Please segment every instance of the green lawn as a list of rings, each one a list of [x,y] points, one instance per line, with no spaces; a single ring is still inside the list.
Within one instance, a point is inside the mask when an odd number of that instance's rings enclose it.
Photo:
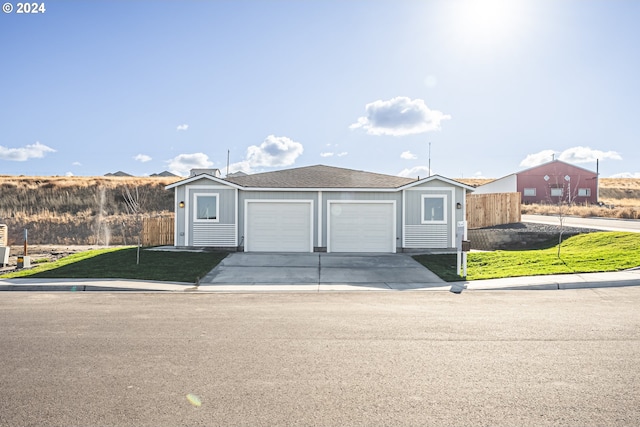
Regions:
[[[221,252],[208,252],[200,253],[188,252],[140,251],[140,263],[136,265],[136,247],[129,248],[116,248],[92,250],[67,256],[54,262],[38,263],[35,267],[6,274],[0,276],[0,278],[14,278],[18,277],[41,278],[110,278],[189,282],[196,282],[197,278],[202,277],[217,265],[228,254]]]
[[[538,275],[617,271],[640,266],[640,233],[614,232],[598,232],[573,236],[564,241],[561,246],[560,259],[557,255],[558,250],[557,245],[551,248],[523,251],[472,252],[468,254],[467,273],[466,280],[473,280]],[[447,281],[463,280],[456,273],[456,254],[446,255],[422,255],[413,257],[419,262]]]

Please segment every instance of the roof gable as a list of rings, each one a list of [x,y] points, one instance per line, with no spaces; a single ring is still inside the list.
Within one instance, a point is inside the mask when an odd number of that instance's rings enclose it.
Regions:
[[[239,188],[239,186],[232,183],[216,177],[212,175],[205,173],[195,175],[185,179],[176,182],[169,185],[165,186],[165,189],[171,189],[194,182],[200,180],[204,179],[212,181],[216,183],[229,186],[235,188]]]
[[[528,168],[520,171],[516,173],[517,175],[525,173],[529,173],[538,169],[544,169],[548,168],[553,165],[558,165],[561,167],[575,169],[584,171],[594,175],[596,174],[596,172],[559,160],[555,160],[548,162]]]

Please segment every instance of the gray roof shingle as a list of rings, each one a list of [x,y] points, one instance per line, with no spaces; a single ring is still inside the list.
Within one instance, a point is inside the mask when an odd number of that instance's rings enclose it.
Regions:
[[[335,167],[320,165],[311,166],[240,176],[229,177],[224,180],[244,187],[261,188],[383,188],[397,188],[416,181],[415,179]]]

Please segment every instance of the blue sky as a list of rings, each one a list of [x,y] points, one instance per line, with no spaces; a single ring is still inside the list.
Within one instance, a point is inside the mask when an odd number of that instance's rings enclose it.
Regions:
[[[599,158],[601,176],[640,176],[640,1],[622,0],[298,1],[104,1],[46,1],[44,14],[19,14],[15,11],[0,14],[0,77],[0,175],[99,175],[120,170],[139,176],[169,170],[186,176],[190,168],[219,167],[225,174],[229,150],[231,171],[257,172],[320,164],[412,177],[426,176],[430,142],[432,172],[451,178],[474,177],[497,178],[557,157],[593,171]]]

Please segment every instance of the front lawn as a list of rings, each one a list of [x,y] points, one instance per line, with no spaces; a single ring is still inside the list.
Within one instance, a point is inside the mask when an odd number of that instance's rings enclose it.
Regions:
[[[40,278],[109,278],[188,282],[194,282],[205,275],[226,257],[227,253],[221,252],[173,252],[140,250],[140,263],[136,265],[136,247],[128,248],[115,248],[92,250],[70,255],[50,263],[39,263],[35,267],[1,275],[0,278],[15,278],[19,277]]]
[[[640,266],[640,234],[627,232],[597,232],[572,236],[562,243],[559,259],[557,245],[551,248],[526,251],[473,252],[468,254],[467,273],[466,280],[474,280],[526,276],[558,274],[617,271]],[[444,255],[420,255],[413,258],[447,281],[458,281],[463,279],[456,275],[456,254]]]

